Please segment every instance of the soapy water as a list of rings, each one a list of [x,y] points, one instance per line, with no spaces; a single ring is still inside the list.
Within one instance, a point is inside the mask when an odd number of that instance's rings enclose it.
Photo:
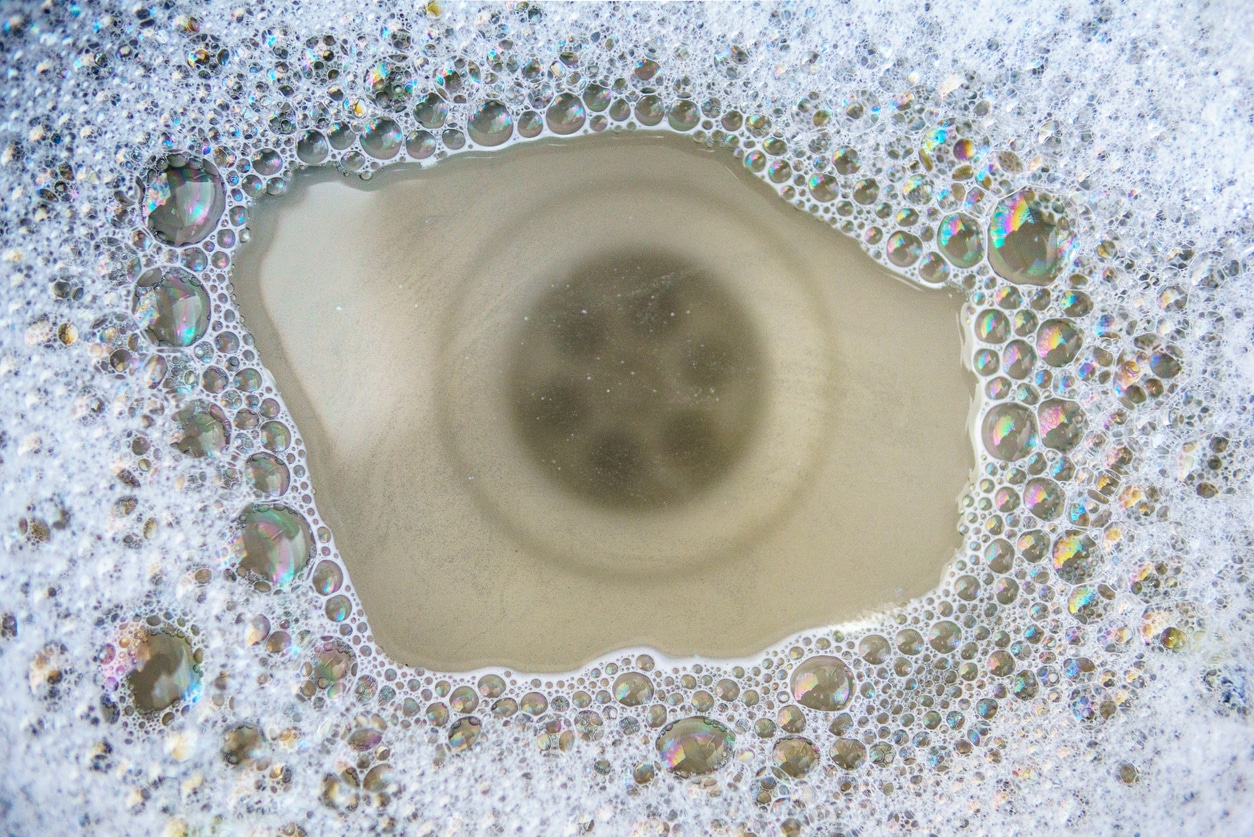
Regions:
[[[1254,739],[1248,720],[1250,494],[1248,268],[1250,9],[1131,9],[1075,4],[1013,12],[997,6],[792,8],[514,5],[468,9],[433,4],[404,16],[389,8],[152,7],[13,10],[3,25],[9,106],[0,140],[6,328],[0,330],[4,567],[0,577],[5,749],[14,765],[0,784],[0,812],[10,832],[200,833],[216,829],[318,834],[390,829],[404,833],[821,833],[1049,829],[1232,832],[1248,813]],[[377,648],[311,490],[301,441],[232,301],[230,268],[257,200],[279,200],[301,165],[332,165],[363,178],[388,161],[434,162],[461,151],[609,130],[672,130],[718,148],[915,283],[961,289],[980,399],[971,432],[979,466],[960,508],[964,546],[933,593],[857,624],[817,627],[745,661],[670,660],[643,649],[612,654],[568,675],[535,677],[501,669],[447,675],[392,664]]]

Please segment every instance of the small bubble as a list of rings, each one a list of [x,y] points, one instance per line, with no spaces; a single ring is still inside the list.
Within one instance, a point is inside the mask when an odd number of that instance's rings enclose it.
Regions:
[[[708,774],[719,768],[727,759],[735,740],[735,735],[718,722],[701,716],[694,716],[671,723],[663,729],[656,742],[656,748],[666,768],[671,772],[682,777]]]
[[[487,100],[474,109],[468,121],[467,128],[471,140],[480,146],[492,147],[503,145],[513,134],[513,119],[506,105],[498,100]]]
[[[794,669],[790,682],[791,692],[797,703],[809,708],[824,711],[836,711],[848,704],[853,694],[854,681],[852,672],[840,659],[829,656],[815,656],[804,661]]]
[[[1037,442],[1037,431],[1035,419],[1031,411],[1022,405],[1013,403],[998,403],[987,412],[982,423],[981,438],[985,448],[993,457],[1005,461],[1012,461],[1020,459],[1031,453]]]
[[[216,457],[226,449],[229,441],[229,431],[225,414],[216,404],[203,401],[195,401],[183,407],[175,414],[174,419],[177,429],[171,444],[182,453],[195,457]]]
[[[209,325],[210,305],[208,294],[200,282],[190,273],[180,268],[172,267],[150,269],[137,281],[134,297],[134,312],[148,337],[158,344],[175,347],[189,347],[205,335]]]
[[[157,238],[166,244],[178,247],[198,243],[207,237],[216,227],[225,207],[225,196],[222,182],[215,168],[207,161],[172,157],[151,178],[145,188],[143,199],[144,222]]]
[[[232,543],[231,552],[237,563],[237,570],[242,574],[257,576],[277,587],[288,586],[306,565],[313,548],[312,538],[308,524],[303,516],[284,506],[258,504],[249,507],[240,518],[240,531]]]
[[[788,776],[794,778],[799,778],[807,774],[819,760],[819,754],[817,748],[811,740],[801,737],[788,737],[780,740],[776,743],[772,751],[772,757],[776,766]]]
[[[614,698],[620,703],[627,706],[639,706],[651,701],[654,692],[652,683],[647,676],[638,672],[628,672],[619,676],[615,681],[613,687]]]
[[[545,122],[551,131],[559,135],[570,135],[582,128],[585,122],[585,107],[578,97],[570,93],[562,93],[554,99],[546,111]]]
[[[1077,244],[1068,220],[1056,207],[1052,198],[1031,190],[1023,190],[1001,201],[996,208],[989,226],[989,263],[1000,277],[1019,284],[1047,285],[1053,282],[1074,256]]]
[[[133,664],[126,678],[137,708],[148,713],[160,712],[181,701],[194,699],[200,688],[200,673],[190,643],[182,636],[166,630],[149,630],[136,627],[131,637],[129,651]]]

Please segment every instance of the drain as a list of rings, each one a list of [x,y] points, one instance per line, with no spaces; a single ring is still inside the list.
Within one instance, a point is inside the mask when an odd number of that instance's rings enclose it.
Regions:
[[[752,436],[761,411],[760,352],[752,324],[723,286],[698,266],[667,252],[617,252],[585,262],[536,302],[520,329],[510,382],[513,421],[521,440],[542,469],[572,493],[607,505],[636,508],[671,506],[684,502],[720,479],[741,457]]]

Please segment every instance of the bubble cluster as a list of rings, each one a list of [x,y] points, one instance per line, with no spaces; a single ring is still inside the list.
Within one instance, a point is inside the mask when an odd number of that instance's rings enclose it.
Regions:
[[[1249,804],[1250,472],[1249,249],[1242,197],[1249,188],[1248,11],[1059,6],[953,12],[853,2],[837,16],[805,6],[497,6],[340,9],[315,1],[295,13],[272,4],[13,9],[3,24],[10,107],[0,125],[0,263],[5,271],[0,398],[0,668],[5,672],[3,734],[15,765],[0,785],[0,814],[16,834],[84,829],[179,834],[226,828],[292,834],[476,830],[539,833],[849,833],[1032,830],[1046,809],[1069,831],[1230,831]],[[620,132],[679,133],[751,172],[784,201],[851,237],[897,276],[963,295],[968,364],[980,381],[971,434],[978,466],[958,506],[963,546],[932,593],[844,626],[814,626],[743,660],[666,659],[644,649],[610,653],[571,673],[433,672],[391,661],[378,645],[313,491],[303,441],[236,305],[235,256],[250,243],[253,206],[282,199],[300,169],[322,166],[367,180],[387,164],[426,166],[531,140]],[[891,340],[891,310],[875,325]],[[711,349],[703,336],[679,348]]]

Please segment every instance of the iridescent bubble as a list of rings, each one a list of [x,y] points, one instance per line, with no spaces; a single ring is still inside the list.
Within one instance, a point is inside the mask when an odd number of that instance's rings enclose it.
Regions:
[[[989,226],[989,262],[999,276],[1017,284],[1047,285],[1053,281],[1073,258],[1077,244],[1068,220],[1058,209],[1051,197],[1030,190],[1023,190],[1001,201],[996,208]]]
[[[852,672],[840,659],[830,656],[814,656],[805,660],[794,669],[790,681],[792,694],[795,701],[805,707],[823,711],[836,711],[848,704],[853,692],[854,681]]]
[[[180,701],[193,700],[199,692],[200,674],[195,653],[185,637],[163,630],[150,631],[140,628],[132,634],[129,650],[133,666],[127,675],[127,682],[137,708],[143,712],[160,712]]]
[[[922,650],[924,642],[922,635],[916,630],[912,628],[905,628],[898,632],[895,638],[894,643],[898,651],[903,654],[912,656],[919,654]]]
[[[832,161],[834,166],[839,174],[846,175],[856,173],[860,167],[860,158],[858,152],[854,149],[850,147],[841,147],[833,156]]]
[[[333,561],[323,560],[318,563],[311,576],[311,581],[315,590],[324,596],[337,592],[341,587],[343,580],[343,572],[340,566]]]
[[[182,453],[195,457],[216,457],[226,448],[229,441],[229,432],[227,418],[221,408],[211,402],[195,401],[185,406],[175,413],[174,420],[177,427],[171,444]]]
[[[1036,696],[1039,690],[1039,682],[1033,672],[1027,669],[1023,669],[1017,672],[1011,683],[1011,692],[1017,697],[1023,700],[1028,700]]]
[[[695,716],[676,721],[666,726],[656,741],[656,748],[666,768],[674,774],[683,777],[708,774],[720,767],[727,759],[735,740],[735,735],[718,722],[705,717]]]
[[[641,98],[636,104],[634,112],[637,121],[646,126],[655,126],[663,120],[664,110],[660,97],[656,95],[648,95]]]
[[[259,174],[265,176],[271,176],[277,174],[282,170],[283,164],[283,159],[281,155],[273,149],[263,149],[256,154],[251,163],[253,170]]]
[[[382,741],[383,737],[380,731],[371,727],[366,726],[355,729],[348,735],[346,741],[351,750],[358,752],[363,752],[371,750],[378,746]]]
[[[426,159],[436,152],[436,141],[433,135],[427,131],[418,131],[406,140],[406,152],[409,157],[418,160]]]
[[[1081,623],[1088,623],[1100,618],[1103,614],[1106,600],[1101,594],[1103,586],[1082,585],[1073,589],[1071,594],[1068,598],[1068,612]]]
[[[1016,543],[1016,547],[1025,560],[1032,563],[1038,562],[1049,552],[1050,544],[1048,535],[1043,530],[1031,530],[1020,535]]]
[[[1038,405],[1037,410],[1041,441],[1046,447],[1061,451],[1071,450],[1080,440],[1085,430],[1086,416],[1077,402],[1060,399],[1049,399]]]
[[[973,324],[977,338],[984,342],[994,344],[1005,342],[1009,335],[1010,329],[1010,321],[1003,311],[995,309],[985,309],[977,314]]]
[[[826,174],[813,174],[808,181],[808,185],[811,196],[820,203],[830,202],[838,196],[838,184],[836,179]]]
[[[840,738],[834,744],[831,751],[831,756],[836,765],[846,770],[853,770],[859,767],[866,759],[866,747],[862,742],[851,738]]]
[[[516,128],[520,136],[530,139],[536,137],[542,132],[544,125],[544,119],[540,114],[535,111],[528,110],[519,115],[516,124]]]
[[[887,661],[891,653],[891,645],[886,638],[877,634],[871,634],[863,638],[860,642],[858,648],[859,655],[867,662],[878,665]]]
[[[477,684],[477,688],[480,694],[486,698],[496,698],[503,694],[506,688],[506,684],[503,678],[495,674],[488,674],[481,677]]]
[[[468,121],[467,127],[470,138],[478,145],[486,147],[493,147],[501,145],[509,139],[513,132],[513,119],[506,104],[496,99],[489,99],[475,108]]]
[[[360,141],[363,149],[367,154],[376,159],[384,160],[393,158],[398,154],[404,142],[404,135],[397,123],[390,119],[383,118],[373,121],[362,136]]]
[[[917,262],[922,251],[922,242],[916,235],[899,230],[889,236],[885,246],[885,252],[889,261],[897,267],[907,267]]]
[[[574,725],[575,732],[581,740],[588,741],[600,740],[604,735],[604,719],[597,711],[586,709],[577,713]]]
[[[209,327],[210,303],[206,290],[194,276],[181,268],[171,266],[151,269],[141,276],[136,285],[134,297],[134,312],[149,339],[162,345],[178,347],[188,347],[203,337]]]
[[[545,116],[545,121],[550,130],[559,135],[568,135],[577,132],[585,124],[585,109],[583,104],[577,96],[571,93],[563,93],[556,97],[547,109]]]
[[[455,753],[463,752],[471,748],[479,740],[482,729],[481,720],[472,716],[459,719],[450,726],[448,737],[450,750]]]
[[[237,562],[237,573],[259,577],[278,587],[287,586],[306,565],[313,547],[313,542],[308,523],[302,515],[284,506],[259,504],[247,508],[240,519],[241,530],[232,543],[231,552]]]
[[[1083,344],[1082,333],[1071,321],[1059,319],[1049,319],[1040,325],[1036,339],[1036,352],[1040,358],[1052,367],[1063,367],[1075,358]]]
[[[616,700],[620,703],[627,706],[637,706],[642,705],[652,699],[654,691],[651,680],[644,674],[637,672],[628,672],[618,676],[613,685],[613,693]]]
[[[212,165],[202,160],[171,157],[162,170],[156,173],[146,185],[142,205],[143,220],[159,241],[172,246],[182,246],[200,242],[214,230],[224,210],[225,196],[222,180]]]
[[[950,268],[941,257],[934,253],[928,253],[919,268],[919,276],[926,282],[937,285],[942,284],[947,281],[950,275]]]
[[[338,595],[326,600],[324,607],[324,612],[328,619],[333,622],[341,622],[348,618],[352,611],[350,600],[346,596]]]
[[[605,88],[597,84],[590,84],[583,90],[583,99],[589,110],[595,113],[599,113],[605,111],[609,106],[612,96],[611,92]]]
[[[1016,665],[1015,658],[1008,652],[1004,650],[998,650],[991,653],[987,661],[987,667],[990,673],[996,676],[1007,676],[1014,672]]]
[[[519,701],[519,709],[530,716],[537,717],[542,714],[547,710],[549,703],[547,697],[539,692],[530,692],[522,696]]]
[[[801,737],[787,737],[778,741],[773,748],[772,757],[776,767],[789,777],[799,778],[807,774],[819,760],[819,754],[817,748],[811,740]]]
[[[1025,507],[1038,518],[1044,520],[1053,520],[1060,514],[1065,495],[1058,483],[1048,478],[1031,478],[1024,487],[1023,498]]]
[[[877,200],[879,193],[879,184],[873,179],[864,179],[855,185],[853,193],[853,197],[856,202],[863,205],[869,205]]]
[[[277,497],[288,491],[290,477],[287,466],[273,454],[260,452],[249,457],[245,464],[245,473],[249,482],[258,493],[267,497]]]
[[[297,143],[296,150],[297,158],[302,162],[308,165],[319,165],[327,159],[330,148],[325,136],[319,131],[311,130]]]
[[[309,671],[309,679],[315,691],[324,692],[328,698],[334,698],[343,693],[347,687],[349,679],[355,675],[357,670],[355,656],[350,646],[342,640],[328,636],[323,638],[313,647],[313,661]]]
[[[475,690],[469,686],[464,685],[453,689],[449,696],[449,706],[455,713],[466,714],[472,712],[478,707],[479,697]]]
[[[973,267],[979,263],[983,256],[983,238],[978,224],[974,219],[962,214],[951,214],[942,219],[938,228],[936,240],[941,252],[954,266],[965,269]]]
[[[235,766],[256,760],[264,751],[265,737],[261,730],[253,724],[239,724],[225,731],[223,735],[223,741],[220,752],[223,758],[228,764]]]
[[[1010,543],[1004,539],[998,537],[988,544],[984,552],[985,563],[993,572],[1001,574],[1007,573],[1012,569],[1013,563],[1014,549]]]
[[[1013,461],[1027,456],[1037,444],[1036,422],[1031,410],[1022,405],[1014,403],[1000,403],[992,407],[985,416],[982,423],[981,438],[985,448],[994,458],[1006,461]]]
[[[1020,380],[1026,378],[1031,372],[1035,362],[1035,354],[1029,344],[1021,340],[1014,340],[1007,344],[1002,351],[1002,370],[1011,377]]]
[[[449,110],[447,103],[439,93],[433,91],[417,103],[414,109],[414,117],[423,128],[434,130],[442,127],[446,122]]]
[[[1083,582],[1091,577],[1101,553],[1098,546],[1089,534],[1076,530],[1069,530],[1059,537],[1054,544],[1052,554],[1055,571],[1062,580],[1071,583]]]
[[[689,100],[681,100],[670,108],[668,114],[668,123],[671,128],[677,131],[684,132],[690,131],[700,123],[700,112],[696,103]]]
[[[291,436],[289,429],[282,423],[275,420],[262,424],[260,431],[263,446],[273,452],[282,452],[290,446]]]
[[[930,630],[928,644],[936,651],[940,653],[951,653],[956,650],[961,639],[962,631],[956,623],[945,619],[934,624]]]

